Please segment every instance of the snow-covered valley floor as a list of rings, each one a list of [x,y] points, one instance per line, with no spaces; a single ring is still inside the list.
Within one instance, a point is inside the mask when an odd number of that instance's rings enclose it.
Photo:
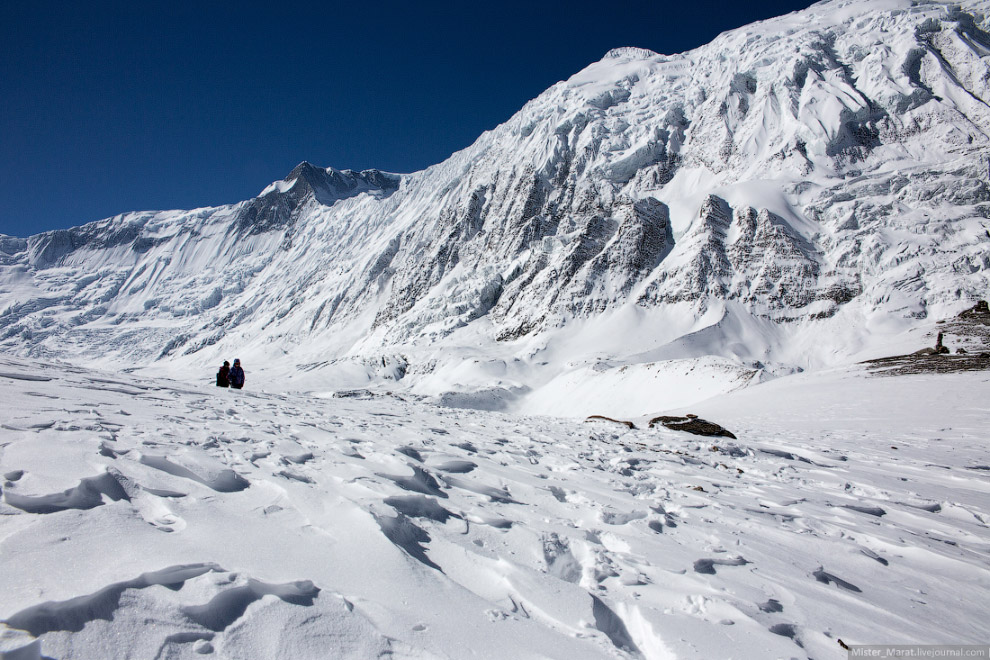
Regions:
[[[228,390],[0,357],[0,622],[0,657],[99,658],[631,658],[846,658],[841,644],[987,644],[990,618],[990,376],[987,372],[879,378],[855,369],[790,377],[714,399],[688,409],[731,430],[739,439],[706,438],[635,422],[636,430],[618,424],[441,408],[388,396],[352,399]]]

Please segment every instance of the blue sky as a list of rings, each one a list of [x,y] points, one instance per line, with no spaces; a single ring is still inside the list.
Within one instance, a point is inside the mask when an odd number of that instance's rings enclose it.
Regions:
[[[725,30],[809,6],[811,1],[765,0],[758,2],[665,1],[444,3],[434,2],[301,2],[263,3],[44,2],[0,2],[0,233],[19,236],[83,224],[129,210],[191,208],[249,199],[305,159],[319,166],[409,172],[440,162],[516,112],[525,102],[619,46],[638,46],[669,54],[698,47]]]

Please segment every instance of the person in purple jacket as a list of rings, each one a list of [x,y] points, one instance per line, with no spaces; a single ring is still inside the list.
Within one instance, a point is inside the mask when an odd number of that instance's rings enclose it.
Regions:
[[[239,359],[235,359],[229,373],[229,380],[231,388],[240,389],[243,387],[245,380],[245,374]]]

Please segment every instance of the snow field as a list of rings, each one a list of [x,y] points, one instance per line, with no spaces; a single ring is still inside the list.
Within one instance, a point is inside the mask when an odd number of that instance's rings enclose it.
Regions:
[[[62,365],[1,358],[0,394],[5,402],[0,439],[0,619],[8,626],[0,641],[33,657],[142,657],[401,658],[844,658],[843,643],[984,643],[986,638],[990,505],[986,435],[990,381],[984,373],[877,379],[851,370],[784,378],[674,412],[694,412],[731,429],[738,440],[698,437],[636,422],[636,430],[608,421],[587,422],[443,408],[383,395],[344,399],[225,390],[170,381],[156,383]]]

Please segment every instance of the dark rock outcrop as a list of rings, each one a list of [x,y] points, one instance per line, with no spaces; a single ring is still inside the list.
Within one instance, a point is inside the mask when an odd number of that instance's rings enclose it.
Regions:
[[[735,435],[720,425],[700,418],[694,415],[688,415],[684,417],[672,416],[659,416],[650,420],[648,427],[652,428],[659,424],[669,429],[691,433],[697,435],[719,437],[725,437],[736,439]]]

